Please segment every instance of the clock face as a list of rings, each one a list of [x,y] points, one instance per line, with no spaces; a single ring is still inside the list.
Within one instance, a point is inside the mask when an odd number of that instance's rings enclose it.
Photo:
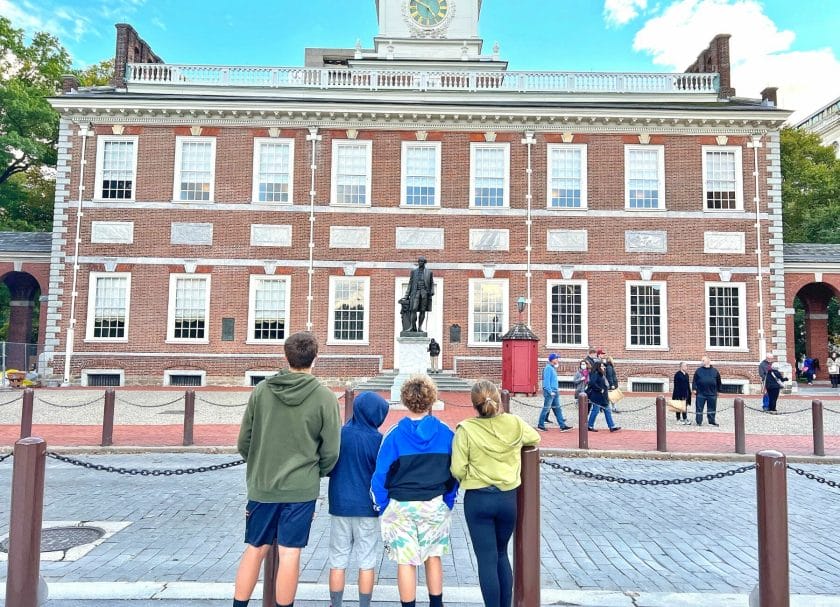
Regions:
[[[408,7],[410,16],[416,23],[422,27],[433,27],[439,25],[446,17],[449,9],[447,0],[409,0]]]

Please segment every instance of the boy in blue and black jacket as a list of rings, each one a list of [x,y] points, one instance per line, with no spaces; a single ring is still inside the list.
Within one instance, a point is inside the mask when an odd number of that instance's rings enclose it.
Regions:
[[[330,475],[328,494],[331,519],[330,538],[330,566],[329,587],[332,607],[342,607],[346,570],[349,565],[351,553],[355,547],[359,564],[359,607],[370,607],[374,582],[374,570],[378,563],[381,551],[378,511],[374,509],[369,490],[376,463],[377,455],[383,438],[378,429],[384,423],[390,407],[383,398],[375,393],[365,391],[356,396],[353,405],[353,414],[341,429],[341,447],[338,460]]]

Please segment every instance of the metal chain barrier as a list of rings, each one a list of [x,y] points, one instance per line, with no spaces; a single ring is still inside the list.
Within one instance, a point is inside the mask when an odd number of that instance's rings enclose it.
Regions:
[[[0,407],[13,404],[14,403],[18,402],[22,398],[19,396],[15,396],[13,399],[2,403],[0,403]]]
[[[809,412],[812,410],[810,406],[809,407],[796,410],[792,411],[775,411],[774,414],[779,415],[790,415],[797,414],[805,412]],[[752,411],[765,413],[767,410],[760,408],[753,407],[745,404],[745,408]]]
[[[223,408],[234,408],[243,407],[247,406],[247,402],[243,403],[227,404],[214,402],[206,399],[196,394],[196,400],[203,403],[213,406]]]
[[[840,482],[834,481],[808,472],[802,469],[792,466],[788,464],[787,468],[795,473],[808,479],[813,480],[821,484],[824,484],[836,489],[840,488]]]
[[[527,408],[542,409],[544,405],[540,404],[532,404],[522,400],[511,397],[509,402],[518,404]],[[577,405],[577,401],[571,401],[565,402],[560,402],[560,407],[563,408],[569,407]]]
[[[611,482],[622,484],[649,486],[659,486],[689,484],[721,479],[750,471],[756,468],[755,464],[745,466],[721,472],[699,476],[670,479],[643,479],[627,478],[590,472],[578,469],[541,459],[540,463],[573,475],[591,480]]]
[[[144,469],[107,466],[79,460],[48,451],[46,455],[50,458],[76,466],[94,470],[132,476],[177,476],[216,471],[241,465],[246,462],[241,459],[221,464],[193,468],[179,469]]]
[[[7,459],[8,459],[13,456],[13,451],[3,455],[0,455],[0,463],[1,463]]]
[[[835,414],[840,414],[840,410],[835,410],[824,405],[823,406],[823,410]]]
[[[58,408],[63,408],[68,409],[79,408],[91,405],[102,401],[103,397],[101,396],[97,396],[92,400],[81,403],[67,404],[61,404],[52,402],[44,399],[39,395],[37,402],[37,404],[41,404]]]
[[[179,402],[185,397],[180,396],[179,397],[171,401],[160,404],[152,405],[143,405],[131,402],[124,399],[120,397],[115,397],[116,401],[121,403],[139,408],[144,408],[149,409],[166,407]]]

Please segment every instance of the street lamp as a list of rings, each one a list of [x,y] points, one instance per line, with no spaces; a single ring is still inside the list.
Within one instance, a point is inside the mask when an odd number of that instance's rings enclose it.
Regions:
[[[518,313],[519,311],[519,322],[522,323],[522,314],[524,311],[527,304],[527,301],[525,297],[519,297],[516,302]]]

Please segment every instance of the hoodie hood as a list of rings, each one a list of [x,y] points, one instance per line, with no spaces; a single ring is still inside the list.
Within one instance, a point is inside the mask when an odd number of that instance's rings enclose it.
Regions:
[[[356,396],[353,402],[353,413],[350,419],[345,425],[347,427],[354,427],[358,429],[364,429],[378,432],[378,428],[384,423],[389,411],[389,404],[384,398],[374,392],[367,391],[363,391]]]
[[[431,415],[427,415],[419,420],[413,420],[408,417],[402,418],[394,430],[400,434],[400,439],[405,441],[412,446],[413,449],[423,452],[427,449],[430,443],[434,442],[439,433],[444,432],[452,433],[448,427],[435,417]]]
[[[315,391],[321,386],[320,382],[312,375],[308,373],[294,372],[284,369],[275,375],[264,380],[268,388],[276,398],[288,406],[299,406]]]
[[[508,458],[512,449],[517,449],[523,444],[523,427],[515,416],[507,414],[501,414],[494,417],[488,418],[477,417],[462,421],[457,426],[471,438],[471,445],[494,459]]]

